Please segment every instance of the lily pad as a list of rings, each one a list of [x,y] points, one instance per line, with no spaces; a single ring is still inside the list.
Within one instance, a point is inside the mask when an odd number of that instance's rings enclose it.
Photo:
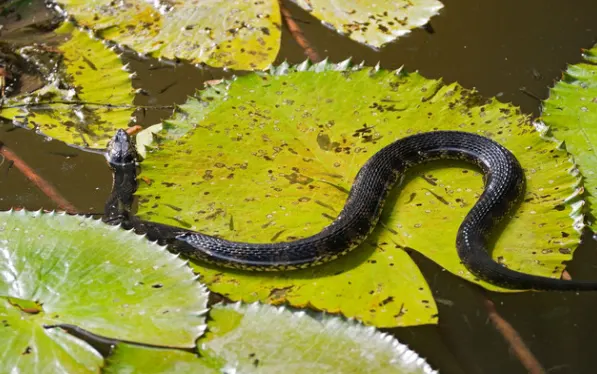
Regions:
[[[144,129],[137,134],[135,138],[135,143],[138,154],[143,158],[147,157],[146,156],[146,147],[150,147],[154,140],[154,134],[158,133],[163,129],[161,124],[157,124],[148,127]]]
[[[597,107],[597,44],[592,49],[583,51],[583,62],[569,66],[562,78],[550,91],[549,97],[543,104],[542,120],[557,138],[565,142],[565,147],[573,155],[584,178],[584,184],[587,193],[588,207],[592,210],[597,202]],[[589,219],[590,226],[593,231],[597,231],[597,213],[593,210]]]
[[[275,242],[313,235],[331,222],[341,210],[357,171],[372,154],[392,141],[414,133],[440,129],[476,132],[502,143],[518,157],[525,170],[527,182],[525,201],[498,239],[492,256],[506,266],[529,273],[558,277],[580,239],[582,224],[579,179],[567,153],[545,138],[516,107],[483,97],[456,84],[445,85],[439,80],[428,80],[418,74],[322,63],[317,65],[281,66],[269,72],[244,76],[211,88],[188,100],[157,136],[157,143],[142,164],[138,214],[145,219],[179,226],[232,240],[252,242]],[[407,253],[415,249],[451,272],[492,290],[505,290],[478,280],[461,264],[455,248],[456,233],[461,221],[482,192],[482,179],[477,170],[467,165],[446,162],[426,165],[410,172],[407,180],[388,199],[379,227],[361,247],[329,264],[302,270],[268,274],[218,268],[204,264],[193,264],[210,289],[234,300],[285,303],[343,314],[380,327],[437,323],[437,311],[426,283]]]
[[[55,60],[60,62],[51,68],[47,75],[48,79],[46,86],[33,92],[27,92],[5,101],[0,108],[0,117],[11,120],[16,125],[29,128],[72,145],[95,148],[103,148],[118,128],[127,127],[134,110],[132,106],[135,92],[131,83],[130,74],[123,65],[119,55],[104,45],[101,41],[91,38],[89,34],[75,29],[71,23],[64,23],[56,32],[71,38],[56,48],[59,52],[53,52]]]
[[[320,314],[308,314],[260,304],[236,305],[217,305],[211,308],[207,335],[199,341],[200,357],[189,353],[119,344],[108,361],[106,373],[118,373],[129,372],[134,368],[139,372],[150,373],[174,372],[178,373],[213,372],[235,373],[302,373],[306,371],[344,373],[423,373],[427,374],[436,373],[419,355],[390,336],[355,322]]]
[[[116,345],[111,354],[107,359],[103,373],[108,374],[133,373],[158,374],[164,373],[189,374],[199,373],[204,374],[225,374],[230,372],[223,369],[223,366],[195,354],[179,350],[154,348],[139,346],[124,343],[120,343]]]
[[[250,373],[266,372],[271,373],[302,373],[306,371],[319,372],[362,373],[437,373],[419,355],[389,335],[355,322],[320,314],[312,316],[303,312],[292,312],[284,308],[278,308],[256,303],[248,306],[239,304],[213,307],[210,313],[211,322],[208,328],[208,333],[199,342],[200,353],[208,357],[216,357],[230,363],[235,363],[239,372]]]
[[[262,69],[270,65],[278,54],[281,32],[281,22],[278,0],[254,1],[240,0],[232,1],[210,0],[191,0],[175,2],[150,2],[142,0],[130,0],[124,4],[115,6],[112,0],[59,0],[55,1],[64,7],[65,12],[72,16],[81,24],[95,31],[99,37],[127,46],[140,53],[171,59],[184,59],[194,63],[205,63],[211,66],[245,70]]]
[[[358,42],[378,48],[408,33],[413,29],[427,24],[430,18],[437,14],[444,4],[437,0],[401,0],[363,1],[353,0],[349,1],[315,0],[292,0],[321,20],[323,24],[332,28]]]
[[[23,372],[66,373],[97,373],[103,362],[102,356],[92,347],[83,341],[75,338],[58,328],[48,329],[43,328],[43,322],[38,315],[30,314],[18,309],[4,297],[0,297],[0,330],[2,337],[0,344],[3,353],[0,368],[5,372],[18,371]]]
[[[109,338],[162,346],[183,347],[195,347],[195,340],[204,332],[207,293],[184,262],[155,243],[150,243],[143,237],[89,218],[52,213],[11,211],[0,213],[0,319],[3,323],[3,337],[11,337],[2,340],[4,357],[0,365],[0,372],[9,372],[16,368],[23,372],[39,372],[34,367],[49,362],[54,369],[84,367],[90,370],[98,365],[97,354],[85,344],[73,338],[65,338],[61,332],[52,332],[44,327],[60,325],[73,325],[95,334]],[[27,350],[31,353],[30,360],[15,360]]]

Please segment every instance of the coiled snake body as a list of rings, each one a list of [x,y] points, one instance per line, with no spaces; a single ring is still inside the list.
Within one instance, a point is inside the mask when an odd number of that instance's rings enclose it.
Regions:
[[[138,232],[147,234],[150,239],[173,246],[174,250],[188,257],[228,267],[264,271],[287,270],[308,267],[333,260],[355,248],[371,233],[378,221],[386,198],[390,190],[402,177],[408,168],[418,164],[440,159],[454,159],[467,161],[480,167],[484,175],[485,188],[483,193],[464,219],[458,231],[456,242],[457,252],[463,264],[476,276],[493,284],[513,289],[556,290],[597,290],[597,282],[568,281],[532,275],[511,270],[494,261],[487,250],[490,235],[518,202],[524,191],[525,181],[523,171],[517,160],[506,148],[487,138],[470,133],[453,131],[436,131],[414,135],[397,140],[380,150],[365,163],[357,175],[343,209],[336,219],[319,233],[309,237],[289,242],[269,243],[251,243],[235,242],[172,226],[140,220],[130,213],[136,188],[136,151],[126,131],[119,130],[110,143],[106,156],[114,174],[114,181],[112,193],[106,206],[105,221],[113,224],[120,223],[127,228],[133,228]]]

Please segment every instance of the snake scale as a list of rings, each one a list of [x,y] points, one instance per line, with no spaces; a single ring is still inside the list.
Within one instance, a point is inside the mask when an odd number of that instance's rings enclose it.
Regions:
[[[510,151],[491,139],[471,133],[452,131],[436,131],[418,134],[396,140],[376,153],[362,166],[355,179],[343,209],[334,221],[317,234],[294,241],[273,243],[253,243],[235,242],[177,227],[142,220],[131,213],[137,184],[137,155],[131,139],[124,130],[119,130],[108,146],[106,157],[113,172],[113,189],[105,208],[104,221],[146,234],[148,238],[170,246],[173,250],[191,258],[227,267],[261,271],[276,271],[303,268],[331,261],[345,254],[356,247],[372,232],[378,221],[388,193],[401,180],[409,167],[439,159],[461,160],[477,165],[484,174],[485,190],[462,222],[456,237],[457,252],[463,264],[477,277],[495,285],[513,289],[552,290],[597,290],[597,282],[555,279],[527,274],[509,269],[493,260],[488,250],[488,243],[498,227],[515,207],[524,193],[525,185],[524,173],[518,161]]]

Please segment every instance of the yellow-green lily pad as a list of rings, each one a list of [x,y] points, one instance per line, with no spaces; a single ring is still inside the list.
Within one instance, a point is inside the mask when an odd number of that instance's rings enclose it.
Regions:
[[[66,41],[58,46],[53,59],[59,61],[48,76],[46,86],[33,92],[27,92],[7,100],[0,105],[0,117],[10,120],[16,125],[28,128],[75,146],[95,148],[103,148],[118,128],[127,127],[134,110],[132,106],[135,93],[131,83],[130,74],[125,68],[119,55],[105,45],[100,40],[90,37],[88,33],[79,30],[69,23],[65,23],[55,32],[65,36]]]
[[[150,2],[142,0],[130,0],[121,6],[115,6],[111,0],[57,0],[68,14],[72,16],[80,23],[95,31],[99,37],[127,46],[140,53],[171,59],[183,59],[195,63],[205,63],[211,66],[244,70],[263,69],[270,65],[278,54],[281,32],[281,21],[278,0],[254,1],[189,0],[174,2]]]
[[[499,238],[493,253],[494,259],[513,269],[540,275],[558,277],[580,239],[582,222],[579,178],[565,151],[559,150],[548,134],[539,132],[517,108],[479,95],[456,84],[447,84],[412,73],[322,63],[317,65],[279,66],[268,73],[252,74],[209,88],[184,104],[156,137],[157,141],[142,165],[138,214],[144,219],[175,225],[236,241],[259,242],[285,241],[315,234],[332,221],[341,210],[357,171],[372,154],[392,141],[414,133],[440,129],[476,132],[500,142],[516,154],[526,172],[527,188],[525,200]],[[437,323],[437,311],[429,288],[407,253],[414,248],[454,274],[493,290],[504,290],[476,279],[461,263],[455,248],[455,235],[462,220],[482,191],[482,178],[476,169],[456,163],[435,163],[410,171],[408,180],[390,196],[377,229],[365,243],[346,256],[325,265],[302,270],[267,274],[225,269],[199,263],[193,264],[210,289],[234,300],[282,303],[340,313],[382,327]]]
[[[378,48],[408,33],[413,29],[424,25],[443,8],[443,4],[437,0],[413,0],[348,1],[314,0],[292,0],[304,9],[310,12],[325,24],[348,36],[355,41]]]

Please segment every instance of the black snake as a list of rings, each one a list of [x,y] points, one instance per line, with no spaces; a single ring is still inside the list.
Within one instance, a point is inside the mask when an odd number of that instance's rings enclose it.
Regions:
[[[328,262],[345,254],[356,247],[372,232],[378,221],[388,193],[411,166],[439,159],[454,159],[467,161],[480,167],[484,175],[485,190],[460,225],[456,240],[457,252],[463,264],[477,277],[495,285],[513,289],[554,290],[597,290],[597,282],[567,281],[522,273],[507,268],[493,260],[487,249],[490,236],[521,198],[525,187],[525,177],[520,164],[510,151],[492,140],[472,133],[452,131],[436,131],[409,136],[395,141],[379,151],[364,164],[356,176],[344,207],[336,219],[320,232],[309,237],[289,242],[267,243],[252,243],[234,242],[177,227],[140,220],[131,213],[136,186],[137,154],[129,136],[124,130],[119,130],[110,143],[106,155],[114,176],[112,193],[106,205],[104,220],[112,224],[119,224],[145,234],[151,239],[172,246],[174,250],[188,257],[228,267],[262,271],[273,271],[297,269]]]

